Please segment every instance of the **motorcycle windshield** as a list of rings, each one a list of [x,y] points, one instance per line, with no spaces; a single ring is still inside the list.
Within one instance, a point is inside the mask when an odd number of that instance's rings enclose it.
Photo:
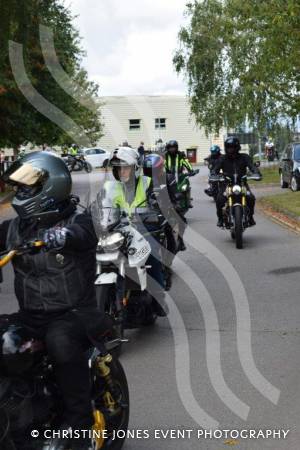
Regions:
[[[116,204],[116,199],[118,187],[119,182],[106,182],[101,189],[97,195],[95,200],[90,206],[90,211],[92,218],[95,230],[98,237],[111,230],[115,227],[120,220],[121,214],[120,208]]]

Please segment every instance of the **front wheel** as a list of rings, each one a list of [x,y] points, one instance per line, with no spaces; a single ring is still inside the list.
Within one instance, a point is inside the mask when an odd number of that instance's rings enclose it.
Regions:
[[[299,191],[300,187],[298,182],[295,176],[293,175],[291,179],[290,188],[293,192],[295,192]]]
[[[237,250],[238,249],[242,249],[243,247],[243,213],[242,206],[236,206],[233,211],[234,221],[234,233],[236,245]]]
[[[73,168],[73,171],[78,172],[78,171],[82,171],[83,169],[83,163],[80,161],[76,161],[76,162]]]
[[[91,173],[92,171],[92,166],[89,162],[85,162],[84,166],[85,170],[87,173]]]
[[[109,314],[115,321],[114,328],[116,338],[123,339],[124,337],[124,324],[120,316],[120,311],[117,310],[116,287],[114,284],[105,284],[96,286],[96,293],[97,307],[100,312],[104,314],[105,313]],[[121,343],[118,348],[118,352],[120,355],[122,345]]]

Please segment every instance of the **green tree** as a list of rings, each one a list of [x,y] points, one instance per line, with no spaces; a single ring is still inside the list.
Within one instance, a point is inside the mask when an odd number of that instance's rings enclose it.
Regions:
[[[176,71],[183,74],[187,80],[192,112],[195,116],[197,122],[209,132],[218,132],[223,125],[234,129],[242,124],[244,120],[257,129],[261,135],[273,124],[280,122],[283,116],[296,117],[300,108],[299,92],[300,88],[299,68],[300,28],[300,4],[298,0],[208,0],[198,1],[187,4],[187,14],[190,19],[188,26],[181,29],[179,33],[180,48],[176,51],[173,61]]]
[[[62,145],[74,142],[74,131],[71,126],[63,127],[46,117],[40,112],[24,97],[14,76],[9,55],[9,43],[14,42],[22,44],[25,69],[32,86],[43,98],[63,112],[80,131],[76,136],[78,143],[93,143],[98,140],[101,135],[100,103],[98,97],[98,86],[88,80],[87,74],[81,64],[83,53],[78,32],[73,25],[73,18],[69,10],[64,5],[62,0],[0,0],[0,28],[1,32],[0,61],[0,146],[11,146],[15,148],[24,143],[31,142],[39,145],[45,142],[51,145],[58,144]],[[56,55],[63,70],[74,83],[73,91],[66,92],[53,77],[49,68],[45,63],[40,41],[40,24],[45,25],[53,31]],[[75,99],[78,86],[84,91],[85,95],[94,105],[94,109],[89,109]]]

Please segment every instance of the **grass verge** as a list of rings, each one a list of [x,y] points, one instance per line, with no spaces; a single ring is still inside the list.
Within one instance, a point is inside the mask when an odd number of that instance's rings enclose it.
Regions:
[[[280,179],[278,170],[278,166],[273,166],[271,167],[264,167],[260,168],[260,171],[263,177],[260,183],[263,185],[271,184],[275,184],[280,185]],[[249,184],[255,184],[255,181],[251,180],[249,180]]]
[[[285,193],[278,195],[274,195],[263,197],[259,199],[259,205],[267,207],[272,208],[274,211],[285,214],[295,219],[300,219],[300,192],[295,192],[289,191]]]

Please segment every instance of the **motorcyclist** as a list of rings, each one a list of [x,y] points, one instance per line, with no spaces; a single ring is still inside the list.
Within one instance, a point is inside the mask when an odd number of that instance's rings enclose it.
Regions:
[[[5,182],[15,187],[16,193],[12,201],[12,205],[18,215],[15,219],[4,221],[0,226],[0,251],[10,250],[29,241],[43,240],[46,246],[41,250],[18,256],[13,259],[13,265],[15,276],[15,292],[19,305],[19,312],[12,316],[12,320],[20,324],[32,333],[33,337],[44,339],[52,362],[64,405],[63,429],[90,429],[94,423],[92,411],[90,388],[90,376],[86,352],[90,345],[88,337],[93,326],[98,327],[100,332],[107,331],[107,320],[97,311],[94,287],[95,265],[95,255],[97,240],[91,219],[87,214],[77,213],[74,198],[70,195],[72,185],[71,176],[62,159],[46,152],[34,152],[17,161],[4,173],[3,178]],[[83,436],[72,443],[72,450],[77,449],[86,450],[90,448],[87,439]]]
[[[162,139],[160,137],[155,143],[155,152],[161,155],[163,155],[165,151],[165,144],[164,144]]]
[[[208,157],[204,158],[204,162],[205,160],[207,164],[210,172],[212,171],[217,161],[222,157],[221,150],[219,146],[214,144],[210,148],[210,154]],[[209,196],[212,196],[213,194],[213,190],[211,184],[209,184],[209,187],[203,191]]]
[[[185,169],[189,174],[193,175],[197,173],[193,169],[191,165],[184,152],[180,152],[179,149],[178,142],[175,140],[171,140],[167,142],[165,149],[165,164],[166,172],[174,174],[177,182],[180,181],[180,176],[184,173]],[[190,196],[190,187],[189,190],[185,192],[185,194],[188,200],[186,205],[190,208],[193,207]]]
[[[275,157],[275,147],[273,142],[269,141],[267,141],[265,145],[265,156],[268,160],[269,161],[273,161]]]
[[[73,143],[70,148],[69,151],[70,158],[69,158],[71,161],[71,170],[73,171],[75,167],[76,163],[76,158],[78,155],[79,148],[77,144]]]
[[[184,152],[179,151],[179,146],[177,140],[169,140],[166,145],[165,150],[165,166],[167,173],[171,173],[175,174],[175,175],[178,180],[179,175],[186,169],[189,173],[194,171]]]
[[[186,249],[183,239],[183,235],[186,227],[186,220],[179,210],[175,211],[174,206],[176,203],[177,183],[174,174],[165,172],[164,167],[164,161],[163,157],[157,154],[150,154],[145,157],[143,167],[144,175],[151,177],[153,187],[158,190],[158,194],[156,197],[158,206],[161,212],[168,220],[168,226],[166,227],[167,249],[171,254],[175,255],[177,251],[182,251]],[[165,287],[168,291],[171,287],[171,278],[172,274],[171,267],[173,257],[167,254],[164,260],[166,276],[165,279],[166,283]],[[178,244],[175,240],[172,227],[176,224],[179,227]]]
[[[78,155],[78,151],[79,149],[77,144],[73,143],[70,148],[69,150],[69,154],[74,157]]]
[[[224,147],[225,149],[225,155],[216,162],[211,175],[218,175],[222,169],[222,172],[227,176],[232,177],[236,172],[240,178],[241,177],[247,174],[247,169],[261,177],[261,175],[257,167],[253,164],[252,160],[248,154],[239,153],[241,148],[238,138],[234,137],[228,137],[225,141]],[[247,192],[247,205],[249,209],[249,213],[248,220],[249,226],[254,226],[256,223],[254,219],[255,198],[248,185]],[[218,219],[217,226],[222,227],[224,226],[222,208],[225,206],[226,198],[223,191],[218,194],[216,202],[217,213]]]
[[[137,151],[130,147],[118,147],[112,154],[108,164],[112,167],[112,172],[115,179],[121,182],[117,186],[115,193],[114,204],[124,211],[130,216],[134,214],[138,216],[146,212],[151,196],[151,178],[142,175],[139,155]],[[149,285],[149,290],[153,296],[153,306],[158,316],[165,316],[167,308],[164,303],[164,281],[163,270],[161,261],[159,245],[155,239],[148,235],[146,239],[150,242],[152,252],[147,262],[151,267],[148,271],[150,276]],[[151,278],[155,279],[156,283],[151,283]],[[153,231],[147,226],[147,231]],[[142,228],[146,228],[143,224]]]

